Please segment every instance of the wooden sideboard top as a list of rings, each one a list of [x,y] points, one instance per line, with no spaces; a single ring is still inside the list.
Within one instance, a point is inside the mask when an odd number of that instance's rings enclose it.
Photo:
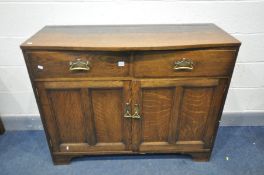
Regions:
[[[240,42],[236,39],[215,25],[213,24],[180,24],[176,25],[123,25],[79,26],[46,26],[33,36],[21,45],[21,49],[29,49],[76,50],[125,51],[140,50],[166,50],[196,48],[208,48],[226,46],[239,46]]]

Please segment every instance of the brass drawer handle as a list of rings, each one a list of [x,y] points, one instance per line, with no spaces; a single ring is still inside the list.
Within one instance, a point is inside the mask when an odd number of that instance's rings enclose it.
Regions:
[[[141,117],[139,113],[140,113],[139,106],[140,105],[136,104],[133,106],[135,107],[135,111],[133,115],[132,116],[133,119],[140,119]]]
[[[173,69],[177,71],[184,70],[189,70],[189,71],[193,70],[194,66],[194,64],[192,60],[184,58],[181,59],[183,60],[176,61],[174,66]]]
[[[130,104],[128,103],[125,104],[125,108],[124,117],[127,118],[132,118],[132,116],[130,112],[131,108],[130,109]]]
[[[72,71],[88,71],[90,70],[90,66],[89,61],[83,61],[80,59],[76,59],[77,60],[72,62],[71,60],[70,64],[69,62],[70,66],[69,70]]]

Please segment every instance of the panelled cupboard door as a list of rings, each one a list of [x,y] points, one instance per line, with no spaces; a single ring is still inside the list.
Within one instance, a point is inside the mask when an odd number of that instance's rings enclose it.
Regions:
[[[132,102],[137,105],[133,107],[133,111],[138,111],[140,118],[132,120],[132,147],[133,151],[146,152],[163,152],[184,151],[193,150],[191,151],[206,149],[210,147],[212,143],[216,125],[222,101],[227,81],[226,79],[190,79],[156,80],[140,80],[132,82]]]
[[[41,82],[37,83],[37,88],[39,100],[41,104],[42,121],[46,126],[52,146],[52,152],[97,152],[108,152],[129,151],[129,147],[131,140],[131,123],[130,118],[124,118],[124,112],[125,102],[129,101],[130,95],[130,81],[76,81],[74,82]]]

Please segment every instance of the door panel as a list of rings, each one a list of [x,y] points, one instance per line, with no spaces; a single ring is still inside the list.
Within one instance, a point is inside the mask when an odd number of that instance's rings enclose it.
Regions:
[[[140,111],[141,119],[133,120],[132,125],[132,145],[133,151],[146,152],[150,152],[154,151],[165,152],[169,150],[174,151],[185,151],[189,149],[196,150],[206,149],[209,145],[210,140],[207,136],[208,131],[212,132],[219,114],[219,109],[215,109],[215,105],[221,103],[224,92],[224,88],[226,84],[226,80],[210,79],[197,79],[193,80],[189,79],[176,79],[172,80],[136,80],[132,82],[132,90],[133,98],[132,100],[134,104],[140,104]]]
[[[121,142],[122,140],[122,126],[123,120],[122,122],[123,116],[119,115],[122,114],[122,90],[118,89],[113,90],[109,89],[105,90],[105,89],[101,90],[92,90],[91,93],[92,101],[94,116],[96,134],[97,142],[100,143],[108,143]],[[118,116],[119,117],[114,117],[114,116]]]
[[[43,114],[42,118],[45,122],[47,126],[49,135],[52,135],[52,139],[53,151],[70,152],[81,152],[106,151],[110,152],[121,151],[129,151],[131,136],[131,119],[123,117],[124,113],[123,109],[126,101],[129,101],[130,95],[130,81],[99,81],[93,82],[86,81],[84,82],[64,82],[60,83],[48,82],[38,83],[37,87],[39,92],[40,101],[43,105]]]
[[[51,109],[53,112],[54,116],[56,116],[56,121],[61,142],[66,143],[83,143],[86,141],[85,124],[85,118],[82,107],[80,90],[74,90],[48,90],[48,95],[51,105]]]
[[[214,89],[213,87],[207,87],[209,88],[204,87],[202,88],[196,87],[194,88],[184,88],[182,103],[180,111],[179,126],[179,134],[178,141],[202,141],[205,127],[206,127],[206,122],[209,114],[211,103],[212,105],[212,100]]]

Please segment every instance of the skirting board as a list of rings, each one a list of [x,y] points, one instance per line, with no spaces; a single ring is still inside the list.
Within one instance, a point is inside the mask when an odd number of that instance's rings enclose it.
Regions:
[[[12,116],[6,115],[8,116],[0,116],[1,117],[6,131],[19,130],[43,130],[43,126],[39,115],[31,115],[21,116],[23,115],[16,116]]]
[[[224,112],[221,120],[220,123],[221,126],[264,126],[264,112],[253,112],[233,113],[226,112],[225,114]],[[37,115],[29,115],[25,116],[1,116],[3,122],[6,130],[8,131],[15,130],[43,130],[43,127],[39,116]]]

